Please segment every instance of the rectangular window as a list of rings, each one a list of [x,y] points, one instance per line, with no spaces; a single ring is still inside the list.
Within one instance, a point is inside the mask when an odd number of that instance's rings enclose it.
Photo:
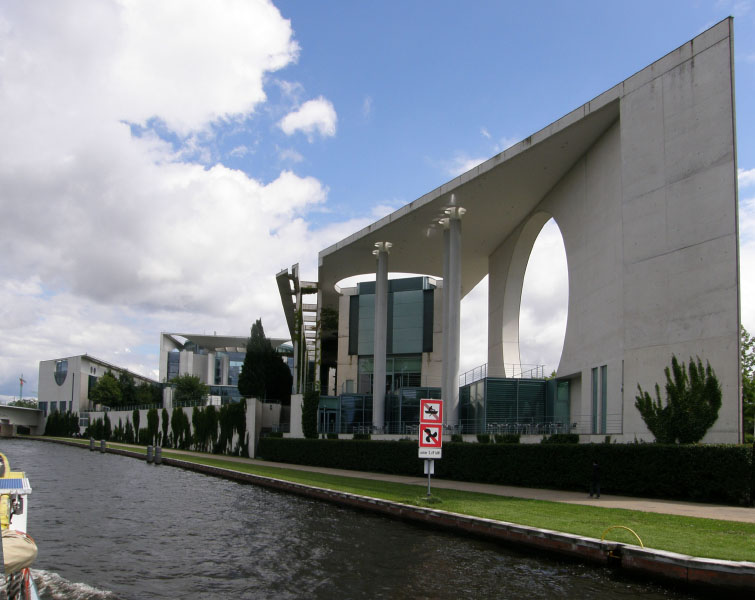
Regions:
[[[421,353],[423,348],[423,321],[424,295],[422,290],[394,292],[392,296],[392,344],[391,353],[396,354]]]
[[[50,402],[50,413],[57,412],[58,409],[57,402]]]
[[[597,367],[592,369],[592,408],[591,429],[591,433],[595,434],[598,433],[598,405],[599,383],[599,371]]]
[[[42,412],[44,417],[45,416],[46,417],[48,413],[48,403],[45,401],[41,401],[37,403],[39,408]]]
[[[601,407],[600,411],[601,429],[601,433],[605,434],[607,429],[607,365],[603,365],[601,368]]]
[[[372,355],[374,351],[375,295],[359,295],[358,322],[358,353],[360,356],[367,355]]]

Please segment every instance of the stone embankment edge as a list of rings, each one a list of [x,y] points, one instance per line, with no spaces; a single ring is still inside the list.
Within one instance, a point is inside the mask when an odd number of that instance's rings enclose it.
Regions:
[[[741,562],[702,558],[592,538],[516,524],[410,505],[277,479],[162,456],[162,464],[181,468],[242,483],[251,484],[369,511],[404,520],[454,532],[484,538],[506,544],[583,560],[605,566],[618,567],[629,574],[647,577],[692,588],[723,589],[750,599],[755,591],[755,562]],[[107,448],[108,453],[145,460],[145,454],[113,448]],[[85,449],[89,448],[74,441],[36,439]]]

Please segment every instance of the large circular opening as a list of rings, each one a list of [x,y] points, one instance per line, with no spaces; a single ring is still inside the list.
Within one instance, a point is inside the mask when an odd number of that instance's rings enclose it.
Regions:
[[[563,347],[567,320],[569,291],[567,262],[563,239],[559,228],[555,221],[551,218],[542,228],[532,248],[527,265],[523,282],[519,315],[519,351],[523,371],[532,366],[543,366],[545,375],[550,375],[557,370],[560,360]]]

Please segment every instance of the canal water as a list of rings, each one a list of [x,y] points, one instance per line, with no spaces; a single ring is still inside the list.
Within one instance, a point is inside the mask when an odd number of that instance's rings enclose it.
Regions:
[[[164,466],[154,466],[138,460],[52,444],[17,439],[0,441],[0,449],[8,456],[12,467],[25,470],[33,487],[29,531],[40,547],[34,574],[45,599],[255,598],[431,598],[435,600],[469,598],[548,598],[673,600],[694,597],[621,577],[608,569],[513,551],[488,542],[446,534],[370,514]]]

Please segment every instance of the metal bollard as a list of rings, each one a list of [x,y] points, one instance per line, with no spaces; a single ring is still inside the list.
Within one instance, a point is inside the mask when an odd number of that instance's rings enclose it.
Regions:
[[[148,464],[154,463],[153,462],[153,446],[148,444],[147,448],[147,452],[146,459]]]
[[[95,441],[93,437],[90,437],[90,451],[94,451],[95,449]]]
[[[101,453],[105,453],[106,451],[106,439],[105,441],[104,439],[100,441],[100,451]]]
[[[156,465],[160,465],[162,462],[162,448],[158,445],[155,449],[155,457],[154,461]]]

